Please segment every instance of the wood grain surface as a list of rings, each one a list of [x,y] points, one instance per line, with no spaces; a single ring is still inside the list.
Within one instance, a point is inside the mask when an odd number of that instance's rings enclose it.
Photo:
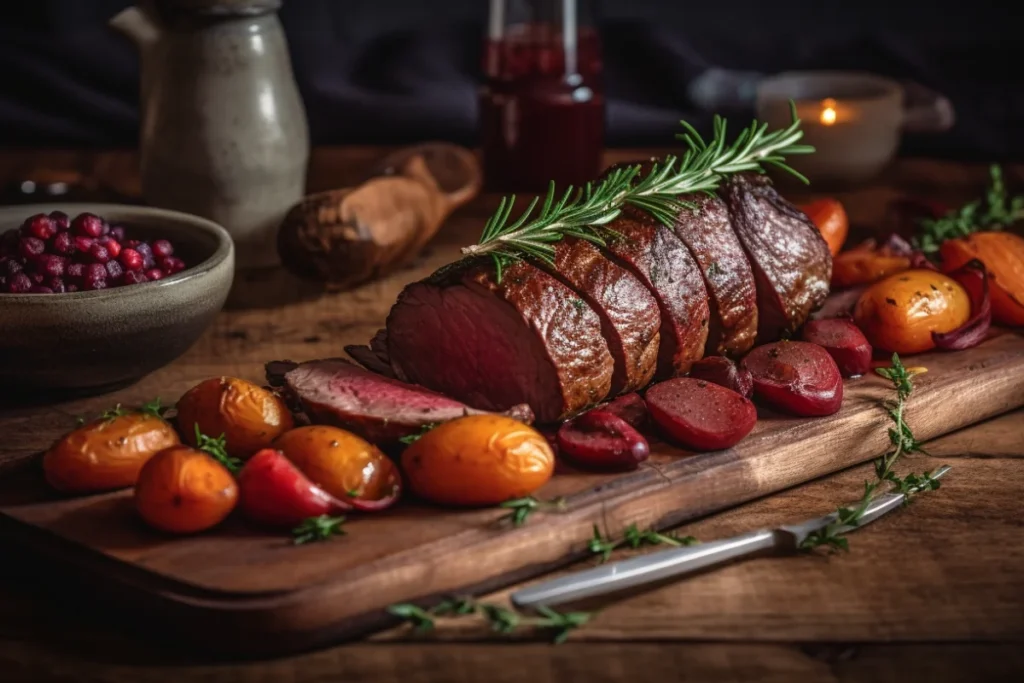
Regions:
[[[59,567],[31,563],[6,545],[0,551],[0,679],[113,681],[400,680],[652,680],[1020,680],[1024,596],[1019,459],[1024,453],[1024,413],[1016,412],[931,443],[934,458],[918,456],[906,465],[918,471],[945,462],[955,467],[940,491],[852,536],[849,555],[757,560],[604,603],[594,621],[560,648],[527,641],[510,648],[496,643],[507,640],[470,622],[443,622],[427,642],[401,627],[374,637],[372,641],[287,658],[229,666],[198,661],[194,650],[161,634],[161,619],[154,614],[143,629],[133,628],[90,585],[65,580]],[[315,302],[295,302],[284,315],[257,309],[231,310],[178,365],[185,369],[179,379],[148,378],[125,395],[134,400],[181,394],[192,378],[223,372],[252,377],[267,356],[305,358],[328,355],[339,343],[374,331],[379,302],[392,300],[398,285],[385,281],[360,289],[317,314]],[[704,539],[819,513],[855,495],[868,471],[861,467],[699,521],[682,530]],[[878,183],[843,198],[857,222],[877,221],[880,203],[900,189],[966,199],[984,182],[984,168],[906,161]],[[3,410],[3,460],[10,465],[49,444],[32,422],[44,413],[49,429],[100,404],[86,401],[40,409]],[[86,171],[103,170],[130,186],[130,163],[128,155],[65,155]],[[327,188],[323,173],[340,177],[355,163],[339,162],[373,156],[329,150],[314,156],[312,185]],[[434,266],[445,244],[460,244],[445,226],[432,254],[402,277],[407,280]],[[910,419],[924,428],[937,406],[920,404]],[[460,214],[481,218],[494,198],[485,198]],[[8,156],[0,161],[0,174],[19,166]]]

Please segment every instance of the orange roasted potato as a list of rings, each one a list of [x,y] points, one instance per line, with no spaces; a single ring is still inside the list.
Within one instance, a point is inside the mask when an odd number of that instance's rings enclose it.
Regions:
[[[311,425],[290,430],[276,439],[273,447],[281,451],[312,482],[336,498],[359,509],[377,509],[392,504],[397,498],[401,489],[401,478],[397,465],[375,446],[352,433],[336,427],[320,425]]]
[[[180,534],[196,533],[217,525],[229,515],[238,502],[238,488],[233,476],[222,464],[206,453],[183,445],[177,445],[161,451],[152,457],[142,469],[135,487],[134,497],[136,508],[144,521],[159,530]]]
[[[185,443],[196,447],[196,424],[201,433],[215,438],[223,434],[226,442],[226,452],[232,457],[247,459],[259,450],[270,446],[274,439],[294,426],[293,418],[283,400],[273,392],[244,380],[228,377],[206,379],[185,393],[177,403],[177,422]]]
[[[849,230],[849,219],[841,202],[834,198],[823,198],[798,207],[812,220],[826,242],[832,255],[836,256],[842,248],[847,238]]]
[[[962,238],[947,240],[940,247],[944,270],[950,272],[962,266],[972,259],[977,259],[984,263],[990,286],[990,292],[993,320],[1007,326],[1024,326],[1024,238],[1010,232],[990,231],[972,234]]]
[[[487,506],[531,494],[547,482],[553,474],[555,459],[552,449],[543,435],[521,422],[500,415],[475,415],[457,419],[432,429],[405,450],[402,456],[402,465],[409,485],[416,494],[435,503],[457,506]]]
[[[909,257],[893,253],[888,247],[875,245],[874,241],[870,240],[851,249],[841,252],[833,258],[833,266],[831,284],[834,289],[865,285],[878,281],[887,276],[910,269],[911,262]]]
[[[971,303],[969,294],[958,282],[939,272],[927,269],[914,269],[890,276],[874,284],[862,293],[854,309],[854,320],[874,348],[902,354],[916,353],[935,348],[932,332],[943,333],[951,332],[965,323],[971,315]]]
[[[44,454],[42,462],[45,479],[56,490],[72,493],[89,493],[129,487],[134,485],[145,462],[162,449],[181,443],[171,424],[153,414],[142,412],[131,412],[98,419],[84,425],[62,437]]]

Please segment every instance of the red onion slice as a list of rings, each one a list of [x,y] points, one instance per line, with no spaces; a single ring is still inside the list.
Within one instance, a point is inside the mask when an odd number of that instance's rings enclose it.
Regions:
[[[966,289],[971,299],[971,316],[963,325],[947,333],[931,333],[937,348],[945,350],[963,350],[977,345],[985,339],[991,324],[991,309],[988,282],[984,265],[978,260],[974,259],[948,274]]]

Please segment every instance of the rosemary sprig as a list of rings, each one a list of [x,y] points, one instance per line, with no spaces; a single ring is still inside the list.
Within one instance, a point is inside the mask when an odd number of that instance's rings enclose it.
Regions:
[[[588,544],[588,548],[592,553],[600,556],[600,562],[606,562],[614,551],[619,548],[625,546],[636,549],[642,546],[668,545],[678,547],[696,544],[700,542],[693,536],[680,537],[670,533],[661,533],[651,529],[641,530],[635,524],[631,524],[624,530],[622,538],[616,540],[609,536],[603,536],[596,523],[593,527],[593,535]]]
[[[326,540],[334,536],[346,535],[342,526],[346,520],[344,516],[334,517],[325,514],[317,517],[308,518],[292,530],[293,544],[300,545],[310,542]]]
[[[429,631],[435,627],[435,616],[454,616],[477,615],[483,617],[494,631],[504,634],[513,633],[522,626],[552,632],[554,645],[565,641],[571,632],[587,623],[592,616],[588,612],[560,612],[544,606],[537,607],[538,616],[533,617],[524,615],[516,611],[494,603],[479,603],[470,598],[454,598],[440,603],[426,610],[409,602],[388,606],[388,612],[410,623],[416,631]]]
[[[509,514],[499,518],[498,523],[510,522],[513,527],[523,526],[530,515],[537,510],[552,509],[563,512],[566,508],[566,500],[562,497],[555,498],[547,501],[541,501],[532,496],[527,496],[502,502],[499,507],[511,510]]]
[[[806,178],[785,164],[785,156],[812,153],[813,147],[797,144],[803,135],[795,107],[791,102],[792,122],[786,129],[768,132],[767,125],[755,121],[730,144],[726,144],[726,121],[719,116],[714,119],[712,139],[708,142],[688,123],[682,122],[684,132],[675,136],[688,146],[682,157],[669,155],[659,164],[655,164],[648,175],[637,182],[641,169],[639,165],[615,169],[602,182],[588,183],[577,189],[571,186],[559,194],[553,181],[538,212],[539,198],[535,198],[515,220],[511,220],[515,202],[514,195],[502,199],[496,212],[486,223],[478,244],[463,248],[465,256],[489,255],[494,263],[499,282],[504,268],[521,258],[533,258],[552,264],[554,255],[553,244],[567,236],[575,236],[603,246],[608,230],[604,227],[617,217],[627,204],[647,211],[664,224],[671,225],[681,209],[688,205],[678,195],[695,192],[713,192],[727,175],[745,171],[763,172],[766,164],[793,174],[806,182]]]
[[[923,219],[919,221],[920,233],[914,239],[914,245],[926,254],[935,254],[944,240],[967,236],[977,231],[990,230],[1001,230],[1011,226],[1024,218],[1024,195],[1008,196],[1000,165],[991,165],[990,170],[991,181],[984,198],[970,202],[936,219]]]
[[[875,373],[891,381],[897,399],[885,402],[884,406],[893,424],[888,433],[892,448],[874,463],[876,479],[873,483],[865,480],[863,496],[854,507],[840,507],[836,512],[836,519],[824,528],[808,535],[801,545],[803,549],[827,547],[835,551],[850,549],[844,532],[848,529],[857,527],[867,508],[880,488],[889,484],[895,492],[906,494],[908,504],[912,496],[918,493],[939,488],[940,480],[933,478],[931,470],[920,474],[911,473],[901,478],[894,471],[894,466],[903,455],[914,453],[927,453],[914,435],[905,418],[905,408],[913,389],[912,377],[925,372],[925,368],[908,368],[904,366],[898,355],[893,353],[890,367],[876,368]]]
[[[241,459],[229,455],[226,450],[226,439],[225,434],[221,434],[218,438],[213,438],[201,433],[198,423],[194,423],[194,430],[196,445],[197,449],[205,452],[223,465],[230,473],[236,473],[241,469],[242,463]]]

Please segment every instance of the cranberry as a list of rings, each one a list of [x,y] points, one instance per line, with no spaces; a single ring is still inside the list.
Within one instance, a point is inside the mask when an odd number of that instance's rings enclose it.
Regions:
[[[50,294],[54,293],[52,289],[48,287],[41,285],[35,285],[30,288],[29,293],[42,294]]]
[[[176,257],[170,256],[161,260],[159,265],[162,270],[169,275],[179,272],[185,269],[185,265],[183,261]]]
[[[143,243],[139,240],[132,239],[128,240],[124,240],[123,243],[124,247],[135,249],[139,245]]]
[[[64,293],[66,290],[66,286],[64,280],[59,277],[54,277],[45,281],[45,286],[49,287],[54,293]]]
[[[8,276],[14,275],[18,273],[22,272],[23,268],[22,264],[18,260],[10,259],[4,264],[4,268]]]
[[[103,264],[110,260],[111,256],[109,250],[98,242],[93,244],[89,251],[89,255],[95,263]]]
[[[51,254],[43,254],[38,259],[36,263],[36,270],[40,273],[52,277],[59,277],[64,274],[67,263],[63,257]]]
[[[70,278],[81,279],[85,277],[86,273],[86,265],[81,263],[72,263],[66,266],[66,276]]]
[[[38,273],[28,273],[29,277],[34,284],[42,284],[45,278],[44,274]]]
[[[173,245],[167,240],[161,239],[153,242],[151,246],[153,254],[156,258],[165,258],[173,255],[174,251]]]
[[[70,229],[70,219],[68,215],[61,211],[54,211],[49,214],[49,218],[53,221],[55,226],[58,231],[66,231]]]
[[[44,241],[48,239],[57,233],[57,228],[52,219],[48,216],[44,214],[37,214],[27,219],[22,227],[23,234],[27,237],[34,237]]]
[[[34,284],[29,277],[23,273],[18,273],[10,276],[8,283],[7,288],[10,293],[28,293]]]
[[[136,270],[130,270],[125,272],[122,279],[122,284],[127,285],[143,283],[149,281],[146,275]]]
[[[124,242],[125,236],[125,230],[123,226],[116,226],[111,228],[110,233],[111,237],[119,242]]]
[[[19,244],[19,253],[28,261],[33,260],[44,253],[46,244],[41,239],[34,237],[23,237]]]
[[[153,268],[146,271],[145,274],[149,281],[153,281],[163,279],[164,275],[163,271],[158,268]]]
[[[87,291],[90,290],[99,290],[107,288],[108,284],[105,278],[103,279],[86,279],[83,285],[82,289]]]
[[[110,236],[105,236],[107,237],[100,238],[99,242],[103,247],[107,249],[111,259],[116,259],[122,250],[121,244]]]
[[[81,236],[96,238],[103,234],[104,223],[102,219],[93,214],[88,213],[84,213],[79,215],[72,221],[71,226],[74,232]]]
[[[108,276],[112,280],[116,280],[124,274],[124,269],[118,261],[114,260],[110,260],[105,264]]]
[[[75,250],[75,243],[73,238],[69,232],[58,232],[50,241],[50,250],[58,254],[67,255],[72,254]]]
[[[76,249],[80,252],[88,254],[95,243],[94,239],[90,237],[76,236],[74,239]]]
[[[156,265],[150,245],[144,242],[140,242],[135,248],[143,257],[144,261],[144,268],[149,269],[154,268]]]
[[[71,293],[79,291],[79,289],[78,285],[74,284],[68,284],[66,287],[66,292]]]
[[[84,277],[86,281],[95,280],[106,280],[107,276],[107,271],[105,265],[98,263],[93,263],[86,265]]]
[[[143,269],[144,265],[144,259],[139,252],[132,248],[124,248],[121,253],[119,259],[124,268],[130,271],[139,271]]]

